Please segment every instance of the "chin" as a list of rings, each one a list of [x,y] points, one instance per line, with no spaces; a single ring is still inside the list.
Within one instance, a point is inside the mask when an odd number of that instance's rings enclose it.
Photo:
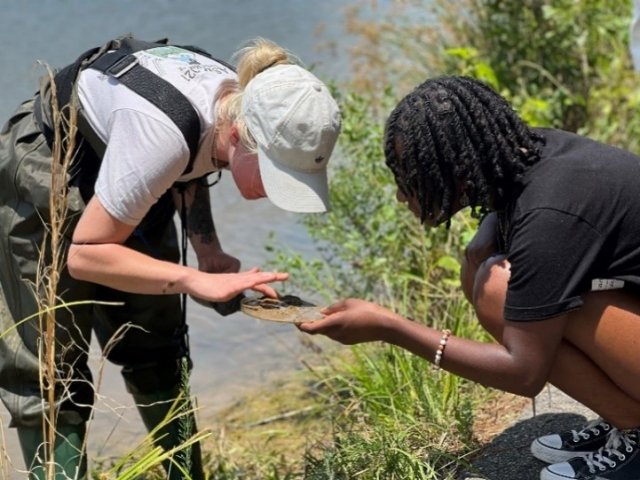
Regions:
[[[434,228],[447,223],[450,219],[451,218],[446,216],[439,220],[436,220],[436,218],[430,217],[428,217],[421,221],[422,225],[428,228]]]
[[[244,199],[249,200],[255,200],[259,199],[264,198],[267,196],[256,192],[242,192],[241,190],[241,194]]]

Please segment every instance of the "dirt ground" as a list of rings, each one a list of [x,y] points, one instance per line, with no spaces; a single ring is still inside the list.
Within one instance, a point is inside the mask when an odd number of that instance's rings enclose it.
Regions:
[[[538,480],[540,473],[545,464],[532,456],[529,449],[532,441],[539,436],[579,428],[587,421],[596,418],[596,414],[553,387],[548,386],[534,400],[520,399],[520,403],[514,402],[512,408],[509,404],[509,396],[504,397],[496,407],[495,426],[491,426],[491,415],[487,414],[486,422],[478,424],[478,437],[486,439],[487,443],[472,461],[469,474],[460,476],[460,480],[484,479],[491,480]],[[516,408],[520,404],[520,411]]]

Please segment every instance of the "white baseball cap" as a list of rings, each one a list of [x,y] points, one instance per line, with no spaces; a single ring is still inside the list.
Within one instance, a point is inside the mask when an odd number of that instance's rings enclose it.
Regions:
[[[256,140],[261,178],[268,198],[278,207],[293,212],[325,212],[329,206],[327,174],[327,164],[340,132],[341,120],[339,108],[325,84],[314,75],[298,65],[276,65],[265,70],[254,77],[247,85],[242,102],[242,110],[248,130]]]

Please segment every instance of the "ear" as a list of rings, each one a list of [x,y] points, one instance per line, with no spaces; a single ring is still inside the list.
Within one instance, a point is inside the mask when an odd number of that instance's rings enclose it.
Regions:
[[[236,123],[233,123],[230,128],[229,133],[229,142],[233,147],[237,147],[240,141],[240,136],[238,127]]]
[[[472,195],[474,190],[473,185],[471,182],[466,181],[461,183],[459,195],[459,200],[460,206],[464,208],[470,205],[470,199]]]

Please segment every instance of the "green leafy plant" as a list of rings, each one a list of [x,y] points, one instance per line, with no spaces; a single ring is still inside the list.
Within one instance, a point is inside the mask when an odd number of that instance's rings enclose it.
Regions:
[[[382,136],[386,114],[405,93],[430,76],[448,74],[473,76],[489,84],[511,101],[521,116],[533,126],[549,126],[575,131],[633,150],[639,140],[637,77],[630,67],[628,48],[629,1],[527,0],[519,3],[496,0],[427,1],[423,0],[396,0],[383,5],[362,1],[347,11],[347,30],[363,39],[354,49],[354,84],[338,95],[344,117],[338,160],[333,162],[330,179],[332,210],[327,215],[305,217],[304,224],[319,248],[320,258],[308,262],[300,255],[273,249],[279,266],[291,272],[293,289],[319,294],[327,302],[350,296],[373,299],[411,318],[439,328],[450,328],[459,336],[491,342],[474,319],[474,314],[460,292],[459,273],[462,250],[474,233],[476,222],[471,216],[457,215],[449,229],[424,230],[407,209],[395,202],[395,187],[382,155]],[[483,399],[483,388],[449,375],[434,376],[425,361],[391,346],[369,345],[353,347],[345,362],[333,361],[321,380],[327,391],[325,401],[333,414],[333,441],[306,458],[306,478],[440,478],[464,464],[464,458],[474,450],[473,413]],[[368,15],[368,8],[388,8],[388,15],[375,22]]]

